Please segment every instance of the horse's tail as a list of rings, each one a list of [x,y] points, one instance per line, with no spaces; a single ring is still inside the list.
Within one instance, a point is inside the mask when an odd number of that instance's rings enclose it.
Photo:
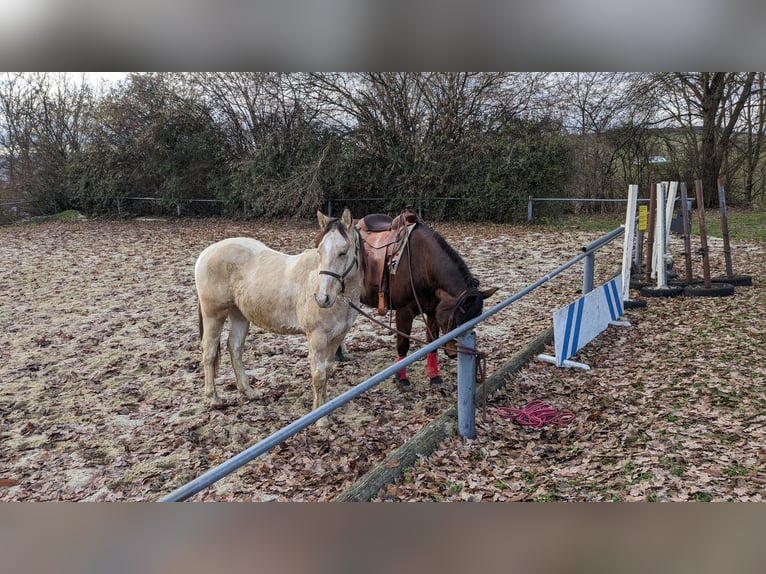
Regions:
[[[198,325],[200,342],[201,342],[204,334],[204,325],[201,308],[201,305],[198,299]],[[219,369],[220,357],[220,338],[217,347],[215,351],[215,356],[213,366],[214,378],[217,374]]]

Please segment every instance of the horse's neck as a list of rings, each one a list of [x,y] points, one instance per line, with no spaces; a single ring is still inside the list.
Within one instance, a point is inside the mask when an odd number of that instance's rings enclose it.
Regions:
[[[455,297],[469,287],[472,279],[465,269],[444,250],[436,238],[427,236],[424,231],[421,241],[428,241],[433,245],[427,250],[419,250],[425,254],[420,263],[423,267],[423,271],[435,279],[435,286],[444,290]],[[413,273],[418,273],[418,269],[413,269]]]

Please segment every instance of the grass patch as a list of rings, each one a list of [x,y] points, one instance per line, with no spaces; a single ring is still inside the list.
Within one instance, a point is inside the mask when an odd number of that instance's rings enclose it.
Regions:
[[[726,476],[733,477],[748,476],[757,473],[760,469],[757,467],[751,467],[747,466],[734,462],[725,468],[723,471]]]
[[[547,218],[533,219],[533,223],[557,231],[565,227],[588,231],[609,232],[624,223],[625,211],[617,211],[613,213],[601,214],[568,214],[555,218]],[[727,208],[727,216],[730,238],[735,239],[747,240],[766,241],[766,211],[751,209],[737,209]],[[708,236],[722,237],[720,209],[716,208],[710,208],[705,210],[706,231]],[[695,209],[692,214],[692,235],[699,235],[699,219]]]
[[[463,489],[464,484],[460,481],[456,481],[448,477],[442,486],[442,490],[449,494],[455,494],[459,492]]]
[[[565,500],[555,489],[551,491],[543,493],[539,496],[533,499],[536,502],[555,502]]]
[[[712,502],[713,498],[712,494],[704,491],[698,491],[692,494],[692,500],[699,502]]]
[[[50,221],[68,222],[77,221],[84,218],[80,211],[71,209],[73,210],[67,210],[56,214],[44,216],[36,216],[23,220],[23,223],[38,223]]]
[[[766,211],[735,209],[727,208],[727,218],[730,238],[746,240],[766,241]],[[706,209],[705,214],[706,232],[708,236],[722,237],[721,217],[719,209]],[[695,211],[692,218],[692,233],[699,236],[699,219]]]
[[[684,476],[686,469],[686,465],[684,462],[673,456],[663,456],[659,458],[659,463],[661,467],[669,472],[674,475],[680,477]]]

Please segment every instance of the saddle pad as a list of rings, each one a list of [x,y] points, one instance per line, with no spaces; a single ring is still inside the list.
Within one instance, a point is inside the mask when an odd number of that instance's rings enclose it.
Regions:
[[[389,268],[391,275],[395,275],[398,267],[399,261],[406,245],[408,244],[410,235],[415,226],[415,223],[408,223],[405,227],[405,232],[402,238],[394,244],[395,251],[391,255],[389,262]]]

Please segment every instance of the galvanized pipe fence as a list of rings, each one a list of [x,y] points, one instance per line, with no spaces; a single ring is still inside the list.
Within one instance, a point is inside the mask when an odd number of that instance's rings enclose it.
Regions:
[[[424,346],[341,394],[256,443],[217,466],[159,499],[160,502],[183,501],[218,481],[269,450],[365,392],[409,365],[456,338],[458,342],[457,375],[457,395],[458,433],[465,438],[475,438],[475,412],[476,360],[474,327],[581,261],[586,260],[583,271],[583,295],[593,289],[594,275],[593,258],[597,250],[624,234],[625,229],[623,225],[582,247],[581,252],[569,260],[481,314]]]
[[[118,215],[122,216],[124,202],[128,201],[149,202],[162,202],[175,207],[176,215],[180,217],[183,213],[184,206],[196,203],[205,204],[218,204],[223,205],[224,201],[217,199],[188,199],[175,201],[154,197],[119,197],[115,199]],[[628,199],[620,198],[578,198],[556,197],[541,197],[527,196],[527,222],[531,222],[533,218],[533,203],[538,202],[610,203],[625,203]],[[355,198],[328,199],[324,200],[327,215],[332,217],[336,203],[342,204],[386,201],[386,197],[359,197]],[[428,198],[428,201],[452,202],[459,201],[465,201],[469,198],[461,197],[437,196],[439,197]],[[423,207],[419,200],[414,207],[419,216],[423,217]],[[243,202],[242,211],[247,214],[248,208],[247,202]],[[526,201],[520,198],[512,198],[507,201]],[[648,202],[649,198],[638,199],[638,202]]]
[[[629,199],[623,198],[570,198],[548,197],[534,197],[530,195],[528,198],[527,213],[527,222],[531,222],[533,219],[533,202],[565,202],[588,203],[627,203]],[[637,202],[649,202],[648,198],[638,199]]]

